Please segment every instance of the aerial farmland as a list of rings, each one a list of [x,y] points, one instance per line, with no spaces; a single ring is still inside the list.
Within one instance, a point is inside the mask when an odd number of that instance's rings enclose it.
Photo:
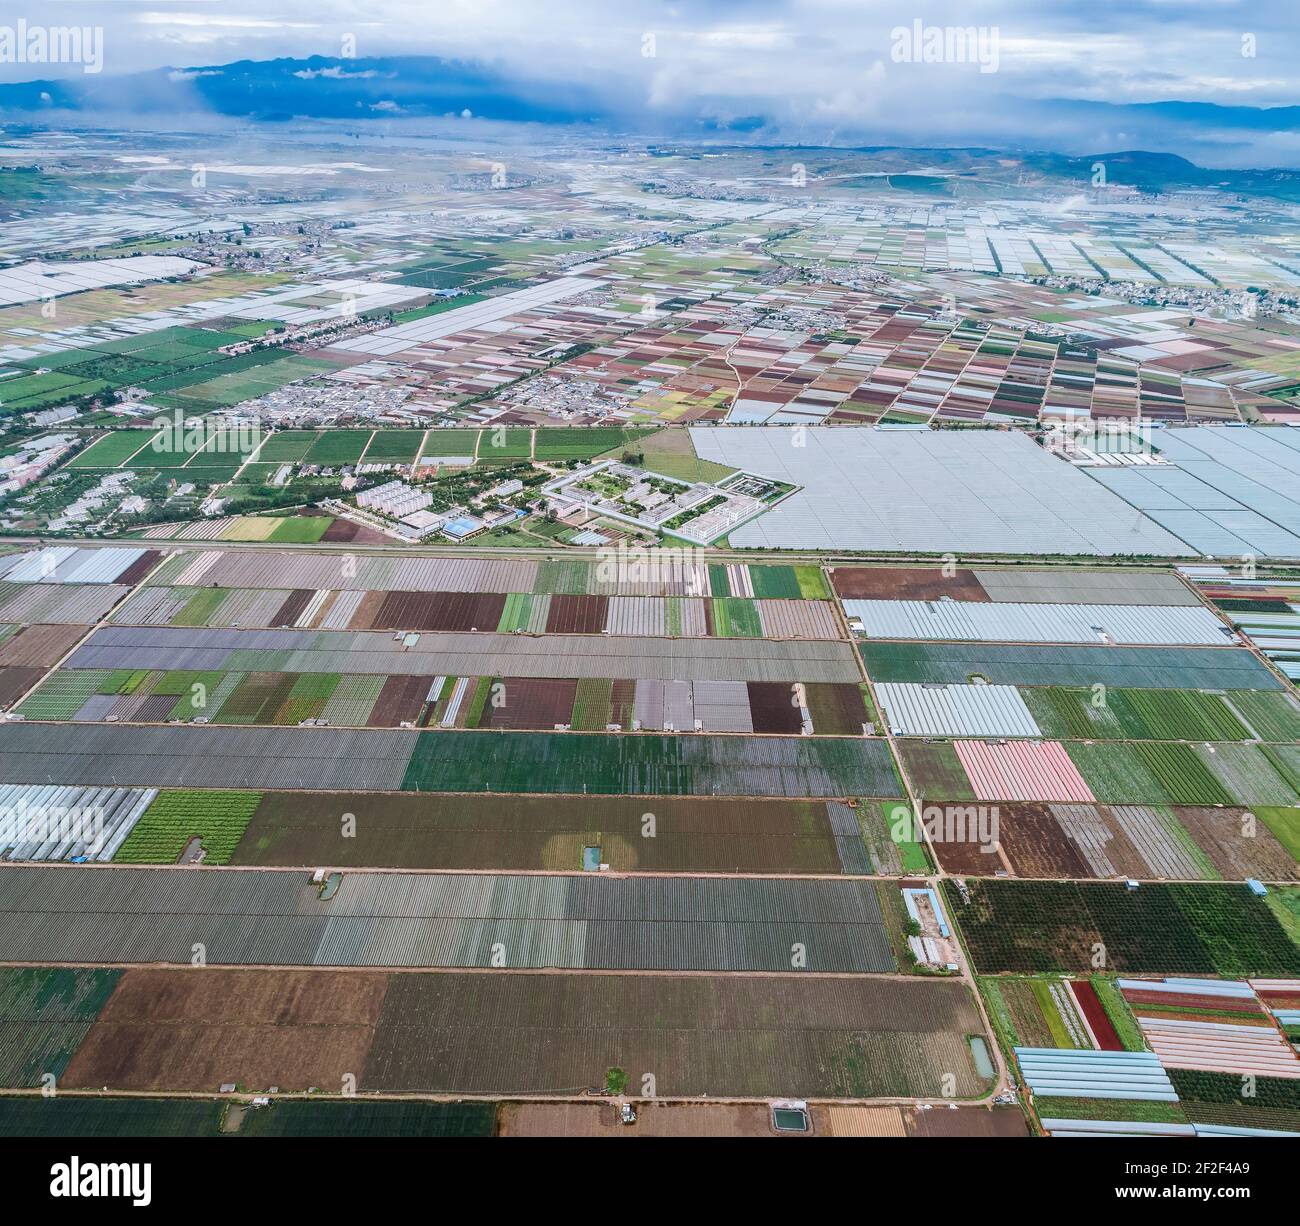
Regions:
[[[908,1117],[833,1117],[848,1104],[887,1100],[951,1107],[971,1135],[1149,1130],[1189,1135],[1239,1127],[1287,1131],[1300,960],[1300,708],[1291,683],[1215,601],[1219,590],[1173,567],[877,564],[731,557],[692,549],[562,553],[225,540],[15,548],[1,560],[4,864],[0,869],[0,993],[12,1042],[3,1075],[15,1091],[52,1072],[69,1094],[250,1096],[314,1102],[312,1128],[350,1130],[391,1099],[429,1110],[402,1126],[439,1136],[440,1130],[601,1129],[579,1104],[625,1073],[631,1097],[679,1112],[705,1097],[737,1104],[726,1128],[744,1133],[763,1102],[800,1101],[823,1136],[876,1127],[910,1136]],[[1115,1103],[1107,1067],[1057,1102],[1054,1051],[1135,1053],[1163,1078],[1150,1097]],[[1246,1070],[1282,1087],[1242,1109],[1224,1109],[1222,1079]],[[1254,1002],[1220,1043],[1221,1007],[1191,1013],[1183,994]],[[98,820],[98,826],[30,838],[33,813]],[[698,1114],[654,1128],[722,1128]],[[1194,1051],[1182,1036],[1200,1015],[1208,1026]]]
[[[1300,174],[1215,160],[1282,155],[1239,115],[1193,154],[1094,150],[1111,121],[1160,150],[1197,123],[1153,104],[1094,122],[1062,152],[1030,153],[1069,116],[1038,114],[1023,144],[954,146],[957,101],[924,147],[835,125],[869,108],[854,88],[833,104],[763,48],[798,49],[819,5],[776,5],[753,25],[639,30],[630,69],[598,23],[548,17],[528,56],[555,69],[599,43],[668,126],[659,138],[632,137],[636,106],[602,122],[597,72],[540,117],[452,62],[376,52],[292,59],[295,23],[281,14],[234,16],[122,18],[144,45],[165,26],[170,58],[239,43],[243,63],[159,63],[131,86],[0,79],[0,1022],[0,1138],[213,1138],[226,1152],[184,1176],[248,1162],[238,1138],[303,1138],[792,1137],[895,1141],[928,1182],[962,1174],[916,1140],[1029,1141],[1065,1169],[1073,1138],[1272,1144],[1300,1134]],[[964,59],[943,82],[881,41],[863,8],[853,70],[904,116],[988,66]],[[1080,26],[1004,46],[1009,90],[1080,40]],[[762,74],[802,91],[797,131],[742,103]],[[112,101],[136,94],[166,101],[177,121],[103,128]],[[1237,72],[1237,31],[1188,53],[1218,83]],[[719,96],[681,128],[667,114],[698,78]],[[923,100],[890,93],[912,67],[930,84]],[[721,71],[734,40],[748,50],[740,79]],[[236,88],[258,115],[223,111]]]

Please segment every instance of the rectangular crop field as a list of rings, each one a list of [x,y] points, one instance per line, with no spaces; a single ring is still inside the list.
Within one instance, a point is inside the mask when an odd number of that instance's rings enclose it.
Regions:
[[[393,976],[361,1084],[363,1089],[477,1093],[577,1091],[603,1083],[607,1067],[624,1068],[635,1087],[652,1074],[659,1095],[935,1096],[945,1072],[953,1074],[958,1097],[979,1095],[987,1084],[977,1075],[967,1036],[983,1032],[966,984],[955,981],[769,976],[700,977],[533,974],[440,974]]]
[[[167,791],[161,793],[133,828],[114,858],[117,863],[148,863],[175,864],[192,838],[199,837],[202,841],[205,863],[220,865],[228,862],[261,798],[258,792],[214,791]]]
[[[388,978],[384,973],[281,970],[270,972],[210,969],[200,971],[134,970],[126,973],[69,1065],[64,1080],[69,1088],[214,1091],[228,1081],[250,1090],[264,1090],[275,1084],[287,1091],[318,1087],[340,1092],[344,1076],[361,1070],[383,1002]]]
[[[584,849],[594,847],[615,872],[812,873],[870,872],[849,849],[825,802],[809,801],[654,798],[503,796],[414,796],[410,795],[267,793],[261,799],[229,862],[240,865],[370,867],[577,871],[583,867]],[[907,861],[908,871],[925,871],[924,853]],[[344,838],[346,813],[354,817]]]
[[[967,879],[968,903],[950,878],[943,883],[950,911],[980,972],[1107,971],[1142,974],[1300,977],[1300,952],[1263,900],[1256,898],[1244,884],[1145,884],[1133,891],[1118,883],[1035,882]]]

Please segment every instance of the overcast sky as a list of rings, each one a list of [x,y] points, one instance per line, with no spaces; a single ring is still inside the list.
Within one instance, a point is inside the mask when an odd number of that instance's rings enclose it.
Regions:
[[[1061,99],[1124,103],[1176,100],[1265,107],[1300,103],[1300,0],[754,0],[666,4],[640,0],[333,0],[44,0],[30,20],[104,27],[104,74],[285,56],[334,55],[354,46],[356,55],[429,54],[487,61],[519,79],[582,83],[618,113],[655,120],[727,120],[754,115],[801,139],[830,141],[910,130],[920,139],[1024,136],[1027,112],[1017,102]],[[900,63],[893,31],[920,18],[927,27],[983,27],[997,38],[995,64]],[[58,69],[0,64],[0,81],[58,75]],[[1096,133],[1096,146],[1123,141],[1122,121],[1117,130]],[[1282,133],[1274,138],[1281,156],[1300,136]]]

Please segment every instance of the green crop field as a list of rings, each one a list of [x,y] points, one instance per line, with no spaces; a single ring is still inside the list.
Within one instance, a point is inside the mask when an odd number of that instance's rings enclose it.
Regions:
[[[1300,1083],[1293,1079],[1258,1076],[1250,1077],[1250,1095],[1243,1094],[1243,1077],[1233,1074],[1178,1069],[1171,1069],[1170,1077],[1187,1117],[1199,1123],[1211,1123],[1229,1126],[1263,1128],[1300,1133]]]
[[[489,1102],[385,1102],[366,1100],[335,1102],[314,1102],[297,1099],[285,1099],[245,1114],[238,1132],[239,1136],[280,1137],[489,1137],[495,1133],[497,1104]]]
[[[423,430],[376,430],[361,460],[365,463],[411,463],[418,457],[424,435]]]
[[[65,1137],[69,1138],[192,1137],[214,1137],[220,1134],[221,1121],[228,1104],[214,1099],[138,1099],[119,1097],[94,1098],[61,1094],[54,1097],[0,1098],[0,1137],[11,1138]]]
[[[207,407],[226,407],[267,394],[291,383],[336,369],[332,363],[293,354],[289,354],[250,367],[233,369],[223,364],[222,373],[178,389],[177,394],[183,398],[203,401]]]
[[[435,428],[428,431],[421,453],[421,457],[457,457],[474,456],[477,448],[480,434],[479,429],[455,428]],[[527,456],[527,450],[522,455]]]
[[[1166,689],[1148,690],[1112,688],[1099,692],[1086,688],[1041,687],[1022,688],[1019,692],[1045,736],[1068,739],[1163,740],[1196,740],[1225,741],[1250,739],[1251,735],[1222,697],[1188,690]]]
[[[303,458],[303,462],[322,465],[351,464],[356,463],[364,452],[373,432],[366,429],[335,429],[322,432]]]
[[[714,597],[711,603],[713,634],[720,638],[761,638],[763,633],[756,605],[751,599],[738,597]]]
[[[57,402],[129,386],[137,386],[152,394],[153,402],[189,404],[200,410],[229,405],[330,368],[329,364],[272,348],[240,354],[220,353],[221,348],[245,339],[237,334],[187,327],[172,328],[73,350],[51,358],[31,359],[19,364],[32,372],[6,380],[0,393],[4,407],[13,411],[30,411]]]
[[[287,543],[313,543],[320,540],[333,521],[331,516],[304,516],[290,516],[280,521],[267,539],[274,542]]]
[[[1286,805],[1294,802],[1294,792],[1270,765],[1267,757],[1256,744],[1189,745],[1137,743],[1095,744],[1069,742],[1065,748],[1099,802],[1109,804],[1245,805],[1256,804]]]
[[[1296,860],[1300,862],[1300,807],[1256,806],[1254,811],[1283,846]]]
[[[275,433],[266,438],[255,457],[256,463],[279,463],[301,461],[318,437],[318,432],[306,430],[284,430]]]
[[[136,824],[114,858],[117,863],[177,863],[191,838],[200,837],[205,851],[204,863],[222,865],[228,862],[261,798],[261,794],[253,792],[195,791],[163,791]]]
[[[644,795],[896,796],[900,788],[885,741],[849,738],[738,738],[702,735],[691,737],[642,735],[634,737],[594,734],[503,732],[488,736],[476,733],[445,731],[420,735],[405,774],[403,791],[497,792],[539,792]]]
[[[854,810],[869,861],[863,870],[880,875],[893,876],[928,873],[931,868],[923,840],[918,840],[916,824],[912,819],[913,808],[904,801],[880,801],[860,800]]]
[[[0,1030],[4,1035],[4,1044],[0,1048],[0,1088],[36,1088],[46,1073],[60,1078],[93,1021],[114,990],[121,972],[113,969],[24,967],[0,969]]]
[[[990,643],[868,642],[859,645],[869,673],[874,681],[958,684],[980,677],[989,683],[1030,687],[1051,686],[1090,688],[1098,684],[1117,689],[1178,689],[1269,690],[1281,693],[1274,675],[1246,649],[1160,647],[1045,646]]]
[[[944,882],[945,898],[977,968],[981,973],[1108,970],[1119,973],[1290,977],[1300,974],[1300,951],[1268,906],[1244,885],[1144,884],[1134,891],[1118,883],[1035,882],[967,878],[968,903],[950,879]]]
[[[489,427],[481,432],[478,445],[478,458],[483,461],[528,458],[532,455],[533,430],[524,428]],[[435,439],[441,440],[443,432],[439,431],[437,435],[431,437],[425,448],[426,454],[458,454],[444,452],[441,442],[434,450]]]
[[[588,460],[606,452],[628,448],[634,450],[637,441],[654,431],[646,428],[593,426],[589,427],[541,427],[536,430],[535,458],[541,461]]]
[[[115,430],[99,439],[74,457],[68,465],[74,468],[115,468],[148,444],[160,432],[152,430]],[[144,458],[149,458],[147,450]]]
[[[899,742],[898,750],[916,795],[922,798],[940,800],[975,800],[975,794],[954,747],[950,742],[927,743],[918,740]]]

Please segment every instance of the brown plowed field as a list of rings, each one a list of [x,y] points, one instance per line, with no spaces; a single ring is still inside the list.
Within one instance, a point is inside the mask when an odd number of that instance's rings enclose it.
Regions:
[[[935,600],[946,596],[956,600],[987,602],[989,597],[971,570],[957,570],[952,578],[946,578],[940,568],[864,567],[837,567],[831,576],[834,589],[842,599],[901,600]]]
[[[531,973],[399,972],[172,968],[127,970],[60,1078],[65,1088],[213,1092],[228,1081],[245,1090],[342,1090],[347,1074],[358,1076],[358,1088],[389,1092],[572,1093],[602,1083],[609,1066],[625,1068],[637,1093],[653,1073],[656,1093],[667,1096],[931,1097],[941,1095],[946,1074],[955,1074],[957,1095],[975,1095],[989,1088],[975,1073],[966,1035],[982,1030],[968,984],[956,980],[867,977]]]
[[[1028,1127],[1023,1113],[1018,1108],[990,1108],[959,1106],[955,1110],[937,1106],[929,1111],[910,1109],[906,1112],[908,1135],[914,1137],[1029,1137]]]
[[[606,626],[608,611],[608,598],[604,596],[553,595],[550,600],[546,627],[547,634],[600,634]]]
[[[867,713],[859,686],[848,683],[810,683],[805,686],[807,700],[815,732],[820,735],[861,735],[863,723],[867,720]]]
[[[348,630],[367,630],[375,627],[377,615],[390,594],[383,591],[370,591],[365,593],[358,605],[349,623]]]
[[[791,684],[779,682],[748,682],[747,686],[753,726],[755,733],[772,733],[799,734],[802,729],[802,719],[800,709],[795,703],[795,693]]]
[[[1029,1133],[1023,1114],[1016,1108],[991,1109],[967,1106],[926,1110],[898,1106],[842,1106],[814,1105],[810,1108],[811,1128],[807,1133],[778,1132],[772,1127],[770,1107],[760,1104],[635,1102],[638,1118],[635,1125],[622,1125],[612,1100],[577,1103],[506,1103],[500,1109],[497,1135],[517,1137],[598,1137],[621,1138],[652,1137],[1027,1137]]]
[[[858,1097],[940,1095],[945,1073],[955,1075],[957,1095],[975,1095],[988,1087],[976,1074],[966,1035],[983,1031],[967,985],[959,981],[771,976],[711,976],[520,974],[397,974],[393,976],[361,1086],[366,1089],[473,1093],[578,1091],[601,1083],[609,1066],[625,1069],[636,1087],[651,1073],[659,1095]]]
[[[265,793],[232,858],[233,864],[272,866],[394,867],[398,868],[573,871],[581,868],[583,847],[596,846],[614,871],[794,873],[838,874],[841,870],[825,802],[675,798]],[[355,838],[341,838],[343,813],[356,815]],[[653,814],[653,825],[645,824],[645,814]]]
[[[46,668],[27,668],[9,667],[0,669],[0,707],[6,708],[34,685],[44,675]]]
[[[56,625],[31,625],[8,640],[0,649],[0,667],[40,667],[47,668],[57,663],[87,633],[89,626],[60,624]]]
[[[611,689],[611,722],[618,724],[625,729],[631,729],[634,714],[636,681],[628,679],[614,679]]]
[[[498,1135],[513,1137],[599,1137],[622,1138],[649,1137],[731,1137],[808,1136],[814,1133],[776,1133],[770,1123],[770,1108],[757,1104],[659,1103],[639,1102],[635,1104],[638,1116],[636,1125],[624,1125],[612,1100],[578,1103],[503,1103],[498,1118]]]
[[[1004,803],[997,805],[999,840],[1016,876],[1027,878],[1092,878],[1118,876],[1145,879],[1207,874],[1190,860],[1183,869],[1173,872],[1154,850],[1146,855],[1132,842],[1112,807]],[[1267,827],[1258,821],[1251,836],[1244,834],[1243,817],[1247,810],[1186,807],[1175,807],[1172,812],[1224,879],[1296,880],[1298,873],[1296,863]],[[936,848],[946,872],[980,876],[995,875],[1002,866],[998,858],[984,855],[976,844],[938,842]],[[1089,821],[1099,821],[1106,831],[1093,836],[1113,872],[1103,873],[1089,861],[1081,846],[1062,825],[1071,808],[1096,813]]]
[[[162,555],[161,550],[151,549],[144,553],[127,567],[114,581],[116,584],[133,585],[141,581],[157,564]]]
[[[529,730],[552,729],[557,724],[567,724],[571,722],[578,681],[570,679],[502,678],[504,703],[499,706],[488,703],[480,726],[496,728]]]
[[[1243,820],[1244,810],[1197,807],[1179,807],[1174,810],[1176,816],[1208,856],[1214,866],[1225,878],[1239,880],[1248,877],[1271,881],[1296,880],[1297,863],[1262,821],[1255,820],[1253,834],[1247,835]]]
[[[418,592],[395,591],[389,593],[373,617],[371,628],[400,630],[463,632],[473,631],[494,632],[499,623],[506,597],[496,593]]]
[[[65,1087],[146,1090],[215,1090],[229,1081],[251,1091],[278,1085],[283,1091],[302,1090],[315,1086],[337,1092],[348,1072],[359,1077],[382,1009],[388,978],[385,974],[308,971],[127,970],[60,1080]]]
[[[359,544],[391,544],[391,538],[380,532],[349,520],[340,518],[333,521],[326,530],[321,539],[324,542],[347,542],[354,541]]]
[[[433,676],[390,676],[386,680],[367,721],[368,727],[397,727],[403,722],[415,722],[419,716],[434,680]]]
[[[998,805],[999,838],[1016,874],[1025,877],[1091,877],[1092,872],[1077,846],[1067,835],[1046,805],[1032,804]]]
[[[296,621],[314,595],[314,589],[296,589],[290,593],[280,608],[270,620],[270,626],[293,626]]]

